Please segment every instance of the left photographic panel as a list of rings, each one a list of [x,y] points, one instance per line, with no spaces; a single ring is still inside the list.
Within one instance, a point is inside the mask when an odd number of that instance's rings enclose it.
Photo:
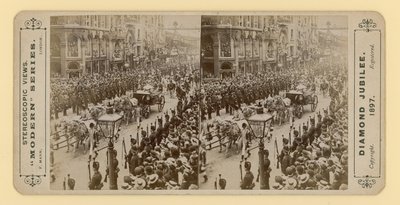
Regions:
[[[50,190],[165,190],[198,189],[198,183],[199,109],[198,105],[199,75],[200,30],[192,25],[199,25],[201,16],[157,15],[102,15],[54,16],[50,17],[49,73],[50,77],[49,102],[50,140]]]

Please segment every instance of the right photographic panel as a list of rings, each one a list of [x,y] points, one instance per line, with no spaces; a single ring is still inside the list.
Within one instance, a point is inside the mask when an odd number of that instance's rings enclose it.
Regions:
[[[348,124],[348,27],[348,16],[288,15],[214,15],[203,15],[201,19],[201,75],[202,79],[201,126],[201,139],[199,188],[204,190],[347,190],[349,173]]]

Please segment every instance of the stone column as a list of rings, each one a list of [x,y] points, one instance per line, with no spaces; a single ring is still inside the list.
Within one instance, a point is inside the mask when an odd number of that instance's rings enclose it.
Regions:
[[[213,55],[214,67],[214,75],[219,78],[220,77],[219,64],[219,34],[217,32],[213,34],[212,33],[211,37],[213,41],[213,51],[214,57]]]
[[[232,38],[234,45],[234,49],[233,56],[234,58],[233,69],[235,72],[235,74],[239,73],[239,57],[240,41],[240,33],[238,30],[236,33],[235,31],[235,36],[233,37]]]
[[[67,37],[68,37],[67,33],[61,33],[60,36],[60,57],[61,75],[63,77],[68,77],[67,74],[66,70],[67,68],[67,64],[66,60],[67,54],[66,48],[67,50]]]
[[[86,67],[86,55],[85,55],[87,47],[88,41],[81,41],[81,59],[82,71],[82,75],[83,75],[87,74]]]

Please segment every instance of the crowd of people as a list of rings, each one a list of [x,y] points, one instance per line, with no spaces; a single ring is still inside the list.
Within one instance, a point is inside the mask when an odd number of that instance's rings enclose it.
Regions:
[[[119,154],[124,156],[124,162],[118,162],[115,151],[113,159],[117,176],[122,167],[120,163],[124,163],[129,175],[123,176],[123,183],[119,187],[128,190],[198,189],[201,165],[206,164],[205,148],[199,138],[201,120],[212,119],[214,114],[219,117],[222,108],[227,113],[232,114],[242,107],[295,88],[299,84],[305,85],[307,90],[318,91],[329,94],[330,106],[316,118],[311,118],[309,126],[303,126],[301,131],[294,129],[293,140],[286,137],[282,138],[283,147],[278,157],[279,169],[281,173],[270,180],[271,163],[266,155],[267,189],[284,190],[313,190],[317,189],[330,190],[347,189],[348,170],[347,85],[347,74],[343,65],[337,64],[327,70],[326,65],[317,64],[305,69],[289,69],[277,72],[262,72],[229,78],[205,81],[199,86],[198,72],[187,75],[186,68],[168,67],[158,70],[152,68],[91,75],[73,79],[51,79],[51,105],[52,113],[56,119],[59,113],[71,109],[78,114],[80,110],[88,108],[88,104],[98,104],[104,100],[124,95],[130,90],[134,91],[140,89],[145,85],[152,85],[157,89],[169,91],[170,95],[175,95],[178,100],[176,107],[168,111],[146,130],[142,128],[136,133],[131,135],[128,143],[123,142],[124,152]],[[90,166],[93,174],[87,188],[93,190],[103,189],[103,179],[109,175],[109,168],[94,158]],[[251,171],[251,162],[245,162],[245,175],[241,184],[241,189],[253,189],[255,177]],[[240,127],[244,130],[250,128]],[[106,167],[106,172],[101,173]],[[168,74],[170,78],[164,78]]]
[[[161,117],[157,118],[157,123],[151,125],[150,130],[141,128],[137,134],[131,135],[128,149],[124,155],[126,167],[130,174],[123,177],[124,184],[120,187],[127,190],[139,190],[184,189],[198,189],[198,171],[199,149],[200,143],[198,138],[200,118],[199,117],[199,108],[200,94],[193,82],[190,80],[185,82],[177,81],[176,97],[178,98],[178,102],[175,108],[168,111]],[[99,163],[95,161],[92,166],[95,174],[92,178],[89,185],[90,189],[102,189],[102,176],[98,169]],[[118,165],[118,161],[115,157],[116,163]]]
[[[52,117],[56,119],[59,118],[59,113],[62,112],[64,116],[67,115],[67,110],[72,108],[73,113],[79,114],[83,110],[87,109],[89,104],[95,105],[102,102],[107,99],[111,99],[125,95],[127,91],[135,91],[141,89],[146,85],[150,85],[159,90],[167,89],[166,80],[165,76],[169,76],[169,81],[173,82],[181,80],[181,77],[186,75],[188,70],[194,70],[193,65],[187,64],[182,64],[180,65],[163,65],[143,67],[139,67],[132,69],[123,70],[119,69],[104,73],[97,73],[83,76],[76,78],[52,78],[50,81],[51,91],[50,95],[51,99],[50,108]],[[188,80],[199,83],[199,79],[194,75],[190,75]]]
[[[345,65],[339,62],[317,63],[301,69],[288,69],[284,71],[252,74],[203,82],[202,87],[204,95],[202,102],[202,120],[213,119],[221,114],[221,110],[225,109],[226,114],[234,114],[239,108],[253,105],[261,106],[257,103],[273,96],[280,95],[290,90],[296,90],[298,85],[304,85],[304,89],[323,95],[329,95],[330,99],[329,107],[309,120],[307,125],[301,124],[298,129],[295,128],[296,120],[290,121],[293,136],[282,136],[282,146],[276,160],[279,165],[278,171],[282,174],[276,175],[274,179],[270,179],[273,167],[268,150],[265,150],[264,163],[264,174],[267,181],[265,185],[261,185],[264,189],[287,190],[338,190],[347,189],[348,171],[348,129],[347,124],[348,120],[347,95],[347,70]],[[255,180],[259,180],[260,172],[256,178],[252,171],[257,168],[252,167],[251,162],[244,157],[244,176],[240,184],[240,189],[253,189],[255,185]],[[241,142],[251,141],[251,133],[246,123],[241,126]],[[241,145],[246,149],[247,145]],[[246,155],[242,150],[242,156]],[[247,110],[244,108],[240,111]]]
[[[202,101],[202,119],[212,119],[214,112],[216,116],[220,116],[221,109],[225,109],[225,112],[232,114],[243,105],[249,105],[254,103],[258,100],[265,99],[269,97],[279,95],[281,92],[295,89],[300,84],[306,85],[306,89],[315,91],[317,87],[317,82],[322,84],[323,82],[316,79],[317,74],[322,73],[324,68],[328,66],[318,67],[321,66],[316,64],[314,65],[310,65],[310,69],[300,69],[290,68],[277,72],[268,71],[255,73],[255,74],[238,75],[231,78],[219,79],[217,80],[213,79],[202,82],[202,91],[204,94],[204,98]]]
[[[321,120],[318,119],[313,122],[310,127],[305,127],[304,134],[300,136],[297,131],[292,145],[288,144],[288,140],[284,140],[284,146],[279,157],[281,165],[282,176],[276,176],[272,188],[275,189],[288,189],[313,190],[317,189],[322,190],[343,190],[347,189],[348,181],[348,130],[347,124],[348,120],[347,93],[347,88],[343,86],[343,82],[347,82],[347,74],[334,72],[328,77],[332,85],[329,92],[331,99],[329,107],[325,112]]]
[[[198,138],[199,130],[199,111],[198,102],[199,96],[197,91],[192,95],[180,98],[176,110],[172,110],[171,116],[165,116],[165,123],[157,128],[153,126],[148,137],[145,131],[142,131],[141,143],[133,138],[131,140],[131,148],[126,158],[129,164],[129,171],[130,175],[124,178],[125,183],[123,188],[130,189],[198,189],[198,172],[199,154],[198,150],[200,143]],[[138,185],[144,183],[144,186]]]

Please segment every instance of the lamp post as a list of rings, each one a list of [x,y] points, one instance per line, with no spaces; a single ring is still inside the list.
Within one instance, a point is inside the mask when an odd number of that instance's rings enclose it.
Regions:
[[[253,136],[259,138],[259,143],[258,147],[259,147],[258,153],[259,159],[259,169],[260,185],[260,189],[267,189],[268,186],[266,176],[265,163],[265,153],[264,138],[269,134],[272,118],[272,116],[266,113],[263,113],[263,108],[261,107],[256,109],[257,112],[258,113],[246,119],[247,122],[250,126]],[[264,131],[268,131],[267,133]]]
[[[107,154],[108,162],[107,166],[108,170],[109,182],[109,189],[112,190],[116,190],[118,189],[117,182],[117,175],[116,168],[117,168],[115,165],[116,151],[114,149],[114,144],[111,136],[108,145]]]
[[[114,148],[114,138],[117,138],[119,130],[119,126],[121,122],[122,118],[123,117],[115,113],[110,113],[108,114],[102,115],[98,120],[98,124],[109,140],[107,148],[107,174],[105,177],[104,181],[107,182],[107,176],[108,174],[109,182],[109,189],[112,190],[117,190],[118,188],[117,182],[118,174],[119,168],[118,170],[117,152]]]

